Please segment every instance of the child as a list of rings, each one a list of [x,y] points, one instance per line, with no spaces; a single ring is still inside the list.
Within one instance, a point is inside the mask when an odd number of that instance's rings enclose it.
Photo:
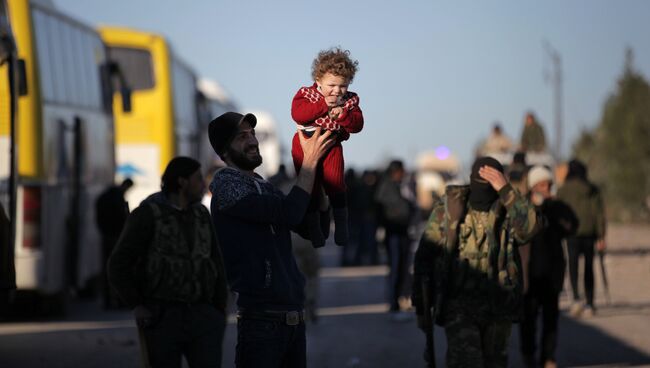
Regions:
[[[351,59],[348,51],[337,47],[319,52],[312,65],[312,77],[315,82],[312,86],[300,88],[293,99],[291,113],[300,131],[294,135],[292,146],[292,155],[296,171],[300,171],[303,155],[297,134],[301,133],[309,136],[319,127],[332,131],[337,142],[325,156],[317,171],[315,186],[322,185],[331,202],[335,226],[335,243],[343,247],[348,241],[348,221],[346,191],[344,176],[344,161],[341,142],[347,140],[351,134],[361,131],[364,121],[357,94],[347,90],[356,73],[358,62]],[[325,243],[325,238],[321,230],[319,214],[317,208],[319,191],[313,191],[311,204],[307,214],[307,222],[313,246],[322,247]]]

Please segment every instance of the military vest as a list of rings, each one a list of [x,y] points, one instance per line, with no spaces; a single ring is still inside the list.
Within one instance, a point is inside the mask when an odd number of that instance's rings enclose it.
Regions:
[[[174,211],[168,210],[154,203],[149,203],[154,215],[154,236],[149,246],[145,264],[144,295],[148,298],[163,300],[187,302],[213,302],[217,281],[217,269],[212,258],[212,231],[209,214],[203,206],[197,205],[191,208],[191,219],[183,219]],[[186,225],[180,222],[187,221]]]
[[[462,263],[463,273],[459,279],[457,286],[471,290],[477,288],[482,280],[486,278],[489,271],[489,247],[487,237],[487,229],[493,227],[494,217],[491,213],[470,210],[466,215],[464,221],[460,224],[458,246],[459,258]]]
[[[445,198],[446,206],[445,219],[442,224],[446,234],[446,246],[451,257],[447,276],[437,276],[444,280],[448,276],[447,294],[450,298],[459,302],[463,309],[483,309],[493,315],[501,315],[517,319],[521,305],[522,274],[519,256],[513,233],[509,225],[509,219],[499,202],[488,212],[473,211],[467,206],[467,188],[459,187]]]

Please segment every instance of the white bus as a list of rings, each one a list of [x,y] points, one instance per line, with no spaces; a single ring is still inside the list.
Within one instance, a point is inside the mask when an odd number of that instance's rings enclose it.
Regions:
[[[112,93],[108,81],[111,77],[105,46],[96,30],[55,9],[51,1],[37,0],[7,0],[8,10],[27,84],[18,101],[18,116],[16,136],[17,150],[17,193],[15,254],[16,280],[19,295],[36,295],[63,307],[69,290],[86,288],[99,276],[102,268],[99,234],[94,222],[94,202],[99,193],[107,186],[113,184],[115,168],[112,108]],[[6,115],[0,114],[0,145],[3,152],[10,137]],[[0,164],[0,181],[7,180],[8,167],[5,159]],[[7,100],[3,89],[0,100]]]

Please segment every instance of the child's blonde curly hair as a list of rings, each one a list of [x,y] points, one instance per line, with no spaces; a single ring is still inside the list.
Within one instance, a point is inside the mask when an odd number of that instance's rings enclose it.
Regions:
[[[312,66],[312,77],[315,82],[329,72],[334,75],[342,77],[349,83],[351,83],[358,69],[358,61],[351,59],[349,50],[344,50],[340,47],[336,47],[320,51],[314,60]]]

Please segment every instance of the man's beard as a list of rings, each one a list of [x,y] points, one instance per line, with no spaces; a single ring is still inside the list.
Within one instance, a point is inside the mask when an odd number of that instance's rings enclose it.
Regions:
[[[249,157],[245,152],[253,148],[249,147],[243,152],[238,152],[229,148],[228,154],[232,162],[239,168],[243,170],[253,170],[262,164],[262,158],[257,147],[255,147],[257,150],[257,154],[251,157]]]

